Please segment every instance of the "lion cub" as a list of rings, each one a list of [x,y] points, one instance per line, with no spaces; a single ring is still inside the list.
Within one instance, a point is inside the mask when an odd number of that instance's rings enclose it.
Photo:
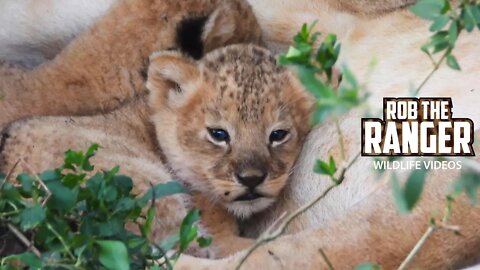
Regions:
[[[149,101],[158,142],[173,173],[195,192],[193,203],[203,211],[203,222],[214,236],[222,235],[223,241],[217,241],[220,250],[237,251],[252,243],[248,240],[236,238],[232,250],[231,234],[238,235],[237,225],[224,226],[226,219],[248,219],[252,214],[262,211],[274,203],[285,186],[292,167],[301,149],[302,143],[309,130],[309,119],[313,103],[309,94],[301,88],[295,77],[286,69],[278,66],[272,53],[260,47],[251,45],[231,45],[207,54],[200,62],[195,62],[176,53],[162,52],[152,55],[148,76],[147,87],[150,91]]]
[[[198,63],[174,53],[164,52],[152,56],[148,76],[147,87],[150,91],[150,106],[153,111],[152,119],[155,126],[158,141],[176,175],[191,187],[211,200],[222,205],[236,217],[245,218],[270,206],[275,200],[284,186],[291,168],[301,148],[302,142],[309,129],[308,121],[312,104],[310,97],[297,83],[293,75],[285,69],[276,65],[276,60],[268,50],[252,45],[232,45],[209,53]]]
[[[249,239],[240,238],[236,220],[249,218],[252,214],[262,211],[275,202],[286,183],[294,162],[301,149],[302,143],[309,129],[308,121],[313,103],[309,94],[301,87],[292,73],[285,68],[277,66],[273,54],[263,48],[252,45],[232,45],[213,51],[197,61],[176,52],[162,52],[154,54],[150,60],[147,83],[150,93],[148,99],[140,98],[109,114],[79,117],[39,117],[17,121],[9,125],[0,135],[0,171],[10,169],[19,157],[24,157],[32,168],[39,171],[61,164],[61,152],[68,148],[81,149],[94,142],[104,147],[93,160],[99,170],[120,164],[123,173],[133,177],[137,193],[149,188],[148,181],[167,182],[173,178],[182,182],[192,191],[193,196],[178,196],[157,201],[157,216],[160,221],[154,228],[154,239],[160,239],[176,231],[186,211],[191,207],[198,207],[202,212],[202,230],[214,237],[212,249],[214,256],[224,256],[239,250],[252,243]],[[158,156],[164,156],[166,160],[161,160]],[[19,166],[17,171],[26,169]]]

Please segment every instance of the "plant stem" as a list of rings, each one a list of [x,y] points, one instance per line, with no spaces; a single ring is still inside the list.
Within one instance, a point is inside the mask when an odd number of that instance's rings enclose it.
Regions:
[[[45,206],[46,202],[48,201],[52,194],[48,187],[46,185],[39,177],[35,171],[30,165],[31,164],[27,163],[23,158],[21,160],[26,167],[27,167],[30,172],[34,177],[34,179],[38,181],[40,185],[45,191],[47,194],[47,195],[41,204],[42,207]]]
[[[75,260],[75,256],[71,253],[70,248],[66,243],[62,236],[52,227],[50,223],[46,223],[47,228],[58,238],[64,248],[66,252],[72,260]]]
[[[327,265],[329,270],[334,270],[333,264],[331,262],[328,258],[324,251],[322,250],[324,249],[320,249],[319,251],[322,257]]]
[[[348,164],[347,166],[343,168],[341,172],[337,182],[329,187],[322,193],[306,204],[302,206],[287,216],[284,221],[280,224],[278,229],[272,231],[275,226],[271,226],[267,231],[258,238],[254,245],[250,247],[242,257],[237,265],[235,269],[239,270],[242,265],[253,252],[259,247],[267,242],[274,240],[283,234],[291,222],[297,217],[309,209],[313,206],[318,202],[327,196],[330,191],[342,183],[345,177],[345,174],[350,167],[357,161],[360,156],[359,152]],[[274,225],[278,224],[274,221]]]
[[[451,50],[446,50],[445,52],[439,60],[438,62],[434,64],[434,68],[432,70],[425,78],[415,91],[413,95],[417,96],[421,90],[431,78],[436,71],[440,68],[440,66],[443,62]]]
[[[7,223],[7,227],[22,243],[38,257],[41,257],[41,254],[39,250],[34,246],[32,242],[30,242],[26,236],[19,230],[13,225],[9,223]]]
[[[444,229],[452,231],[457,232],[459,231],[458,227],[454,226],[450,226],[446,224],[451,216],[452,206],[453,201],[452,196],[448,195],[446,201],[446,203],[442,220],[441,224],[437,224],[434,219],[433,221],[419,240],[401,264],[397,270],[402,270],[406,269],[411,262],[424,245],[430,236],[438,229]]]
[[[399,267],[398,270],[402,270],[406,269],[408,265],[409,265],[416,255],[421,249],[428,239],[436,229],[436,225],[430,225],[426,231],[419,240]]]
[[[18,165],[21,160],[21,158],[19,158],[14,164],[7,174],[3,180],[3,181],[0,185],[0,191],[4,190],[3,189],[3,187],[8,180],[12,174],[14,170]]]

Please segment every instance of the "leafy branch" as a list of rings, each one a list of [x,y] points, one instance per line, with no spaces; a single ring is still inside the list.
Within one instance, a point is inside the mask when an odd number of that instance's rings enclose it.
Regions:
[[[455,6],[447,0],[420,0],[410,8],[411,12],[426,20],[432,21],[430,31],[435,33],[430,38],[428,42],[421,47],[421,50],[427,54],[433,64],[434,68],[420,84],[413,94],[418,95],[420,91],[428,81],[433,74],[439,69],[442,63],[446,60],[447,65],[454,70],[461,70],[461,68],[452,52],[455,46],[459,36],[464,30],[471,32],[476,28],[480,29],[480,6],[479,1],[464,0],[457,6]],[[438,61],[434,60],[434,55],[443,52]]]
[[[262,245],[266,243],[274,240],[283,235],[285,231],[294,219],[308,210],[317,203],[328,195],[331,190],[332,190],[343,182],[345,178],[345,175],[349,168],[356,162],[360,155],[357,155],[342,169],[340,173],[338,178],[336,178],[332,185],[331,185],[320,194],[307,203],[288,215],[282,215],[278,220],[273,223],[271,227],[264,232],[248,250],[244,253],[236,267],[237,270],[241,268],[242,265],[254,251]]]
[[[118,174],[120,168],[117,166],[108,171],[93,172],[94,168],[89,159],[94,156],[99,147],[95,143],[85,152],[68,150],[65,154],[64,163],[61,167],[38,174],[21,158],[14,164],[7,175],[0,175],[0,226],[7,228],[30,252],[26,252],[3,257],[0,264],[0,269],[5,269],[18,261],[31,268],[41,268],[58,267],[70,269],[173,269],[172,263],[195,239],[201,247],[208,246],[212,240],[199,235],[197,225],[200,215],[198,209],[192,209],[183,220],[178,234],[166,239],[159,245],[150,241],[156,217],[156,200],[170,195],[187,192],[178,182],[170,182],[154,185],[143,194],[133,194],[133,180],[129,177]],[[10,179],[20,163],[29,170],[30,174],[23,173],[18,175],[14,181]],[[126,223],[137,224],[140,235],[125,229]],[[171,251],[178,243],[178,249],[171,257],[167,256],[165,250]]]

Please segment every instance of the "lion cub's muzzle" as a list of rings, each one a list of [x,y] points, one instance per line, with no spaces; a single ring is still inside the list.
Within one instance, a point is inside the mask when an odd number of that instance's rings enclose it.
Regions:
[[[256,188],[263,183],[266,179],[268,174],[265,170],[259,169],[247,169],[249,170],[244,170],[238,173],[234,173],[235,179],[241,184],[247,188],[245,193],[236,198],[235,201],[251,201],[260,198],[264,196],[257,192]]]

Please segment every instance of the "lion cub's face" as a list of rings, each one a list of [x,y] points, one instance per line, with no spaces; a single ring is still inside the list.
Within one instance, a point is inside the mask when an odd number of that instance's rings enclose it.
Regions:
[[[171,167],[179,177],[194,189],[201,192],[216,202],[222,203],[229,210],[239,217],[246,217],[267,207],[275,201],[285,184],[309,127],[308,121],[312,105],[311,98],[298,84],[290,72],[276,65],[274,57],[265,49],[249,45],[235,45],[213,51],[198,62],[194,62],[175,53],[167,52],[152,56],[147,85],[151,92],[151,107],[154,113],[153,122],[156,128],[158,139]]]

